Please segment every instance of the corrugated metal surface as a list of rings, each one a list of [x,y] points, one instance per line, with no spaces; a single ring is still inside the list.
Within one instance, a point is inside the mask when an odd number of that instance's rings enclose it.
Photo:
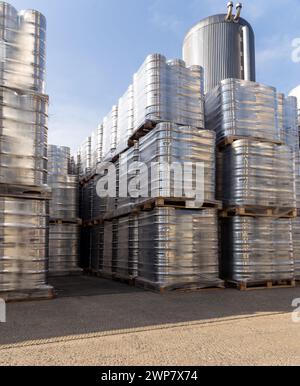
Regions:
[[[246,67],[244,63],[244,53],[248,52],[249,57],[248,62],[248,71],[251,78],[247,80],[256,81],[255,66],[255,38],[251,25],[241,18],[238,23],[225,21],[226,14],[212,16],[201,21],[189,31],[185,38],[183,46],[183,58],[188,66],[198,65],[204,68],[205,74],[205,93],[209,92],[221,81],[229,78],[242,79],[246,79],[245,74]],[[248,27],[248,38],[244,43],[243,36],[243,27]],[[248,46],[246,51],[243,44],[248,42]]]
[[[221,220],[222,230],[221,244],[222,248],[222,273],[223,279],[240,282],[240,281],[252,283],[271,280],[277,281],[284,280],[292,280],[294,277],[294,262],[292,232],[293,219],[287,219],[248,217],[235,216],[234,217]]]

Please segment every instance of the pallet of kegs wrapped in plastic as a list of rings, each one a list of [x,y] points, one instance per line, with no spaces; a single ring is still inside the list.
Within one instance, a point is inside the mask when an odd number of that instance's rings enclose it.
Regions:
[[[187,190],[195,188],[195,176],[193,172],[189,173],[185,173],[184,167],[188,165],[202,165],[204,169],[204,181],[200,181],[204,187],[204,194],[203,198],[205,202],[215,200],[215,173],[216,169],[215,154],[215,136],[214,132],[200,129],[189,126],[181,126],[171,123],[160,123],[148,134],[139,141],[139,161],[147,166],[146,170],[148,177],[148,195],[153,198],[160,197],[175,197],[184,198],[185,193],[190,192],[184,192],[183,179]],[[151,167],[156,164],[159,168],[156,173]],[[147,181],[147,176],[143,177],[143,172],[140,180]],[[177,191],[178,187],[181,187],[181,192]],[[176,166],[180,167],[176,173]]]
[[[103,124],[100,124],[92,134],[91,137],[91,167],[94,172],[98,164],[102,162],[103,156]]]
[[[137,168],[139,164],[140,157],[139,148],[139,142],[137,141],[134,146],[130,148],[121,155],[119,161],[119,172],[120,188],[129,187],[133,184],[136,178],[139,178],[139,172]],[[133,194],[128,194],[128,189],[126,189],[125,193],[120,192],[117,205],[117,212],[120,214],[129,214],[132,210],[137,202],[138,197]]]
[[[71,161],[70,148],[50,145],[48,147],[48,184],[52,189],[52,199],[50,203],[50,219],[69,220],[76,221],[78,218],[78,176],[74,174],[71,174]]]
[[[94,132],[89,140],[84,142],[79,151],[80,172],[83,177],[92,171],[96,170],[97,164],[103,161],[111,161],[128,149],[129,140],[136,136],[137,139],[153,128],[157,123],[170,121],[183,126],[191,126],[204,129],[205,125],[204,118],[203,69],[198,66],[187,67],[183,61],[178,59],[168,61],[164,55],[154,54],[148,56],[138,71],[134,74],[132,83],[118,102],[111,110],[100,125],[101,129],[101,136]]]
[[[78,152],[78,160],[77,158],[79,176],[82,180],[83,179],[90,175],[92,171],[92,139],[91,137],[87,137],[81,146]]]
[[[139,227],[138,216],[134,215],[118,218],[117,229],[118,236],[117,239],[117,243],[116,262],[114,272],[115,277],[121,279],[127,280],[134,279],[138,276],[139,246]]]
[[[97,224],[85,229],[84,232],[89,232],[90,236],[89,240],[90,244],[90,259],[86,263],[85,269],[93,273],[98,273],[102,272],[103,268],[103,264],[104,242],[104,224]],[[86,260],[87,256],[85,254],[89,252],[89,248],[88,247],[83,250]]]
[[[217,137],[217,142],[221,143],[224,139],[240,137],[249,137],[271,142],[281,143],[281,136],[278,119],[278,95],[276,89],[262,84],[243,80],[233,79],[228,79],[221,82],[217,87],[207,94],[205,99],[206,113],[206,129],[215,130]]]
[[[1,127],[0,142],[1,140],[0,159],[0,184],[32,186],[41,186],[47,184],[47,145],[48,129],[47,125],[48,115],[48,96],[24,93],[23,91],[0,87],[1,100],[0,105]]]
[[[48,266],[48,220],[47,205],[45,200],[7,197],[0,197],[0,226],[1,230],[0,265],[0,297],[6,300],[23,300],[33,298],[49,298],[53,297],[53,288],[46,285],[47,280],[46,278]]]
[[[102,266],[101,272],[102,276],[109,278],[113,278],[113,274],[116,272],[117,258],[118,233],[118,219],[115,219],[111,221],[107,221],[104,223],[103,250],[103,258],[101,266]]]
[[[0,115],[1,123],[0,146],[0,209],[1,225],[0,288],[0,296],[6,300],[19,300],[47,298],[53,298],[53,289],[47,285],[49,227],[48,222],[48,201],[51,197],[50,191],[47,185],[47,150],[48,128],[48,111],[49,99],[45,92],[46,18],[36,10],[27,10],[19,12],[9,4],[0,1],[0,24],[1,46],[0,81]]]
[[[51,276],[64,276],[80,274],[79,265],[79,247],[80,227],[78,224],[66,223],[51,223],[50,226],[49,251],[49,272]]]
[[[2,86],[24,90],[24,92],[35,92],[41,94],[45,93],[45,78],[46,56],[46,19],[40,12],[33,10],[18,11],[8,3],[0,2],[0,21],[1,49],[2,53],[5,53],[5,57],[0,61],[0,82]]]
[[[104,118],[103,123],[103,154],[104,160],[110,161],[115,153],[117,147],[118,129],[118,106],[113,106],[112,109],[106,117]]]
[[[295,277],[295,268],[293,246],[293,219],[283,218],[234,216],[232,217],[221,219],[221,243],[222,253],[221,266],[222,278],[228,282],[246,286],[280,282],[285,281],[292,285]]]
[[[79,212],[79,193],[78,176],[71,173],[71,153],[70,148],[52,145],[48,146],[48,157],[49,161],[48,170],[48,183],[52,190],[52,199],[50,202],[50,230],[49,253],[49,272],[51,276],[67,276],[81,273],[78,267],[79,263],[79,239],[80,235]]]
[[[119,99],[118,108],[117,136],[117,145],[116,154],[120,154],[128,148],[128,139],[132,136],[134,129],[134,90],[133,85],[130,85],[128,89],[123,96]]]
[[[246,207],[248,206],[257,207],[296,208],[295,175],[295,156],[293,151],[287,146],[272,144],[274,143],[261,142],[250,139],[242,139],[234,142],[225,148],[219,153],[218,168],[218,198],[223,202],[226,207]]]
[[[177,289],[205,288],[222,286],[219,276],[218,233],[218,217],[216,209],[189,210],[170,208],[158,208],[149,212],[141,212],[138,217],[139,225],[139,253],[137,285],[147,289],[158,291]]]
[[[203,69],[199,66],[187,67],[184,61],[177,59],[168,61],[163,55],[155,54],[148,56],[143,64],[134,76],[134,132],[148,121],[158,122],[169,121],[182,125],[192,126],[200,128],[204,128],[204,109],[203,86]]]
[[[282,140],[285,144],[293,149],[297,152],[299,151],[299,137],[298,120],[297,99],[291,96],[284,99],[284,125],[282,133]]]

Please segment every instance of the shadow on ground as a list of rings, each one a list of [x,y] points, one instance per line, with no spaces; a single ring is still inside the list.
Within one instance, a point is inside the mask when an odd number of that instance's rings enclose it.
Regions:
[[[265,313],[287,313],[292,311],[292,300],[300,297],[300,288],[290,289],[279,289],[243,292],[232,290],[210,290],[192,293],[173,293],[162,295],[143,291],[123,284],[95,278],[85,277],[55,279],[53,283],[58,291],[59,297],[52,301],[48,301],[8,304],[8,323],[0,325],[0,345],[18,343],[34,340],[56,338],[128,329],[144,328],[169,324],[202,322],[222,318],[228,318],[243,317]]]

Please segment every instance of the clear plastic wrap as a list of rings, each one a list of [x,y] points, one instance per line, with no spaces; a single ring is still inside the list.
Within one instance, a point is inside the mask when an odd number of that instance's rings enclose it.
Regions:
[[[154,197],[173,197],[177,187],[182,185],[182,180],[179,181],[172,177],[169,168],[173,163],[179,163],[183,166],[184,163],[204,163],[204,184],[205,201],[215,200],[215,173],[216,169],[215,154],[215,133],[211,131],[203,130],[192,127],[175,125],[171,123],[162,123],[140,140],[139,147],[140,156],[139,157],[140,162],[144,163],[148,166],[149,188],[149,196]],[[155,180],[150,173],[151,163],[158,163],[165,164],[164,170],[160,171],[159,179]]]
[[[157,54],[153,54],[148,56],[142,66],[134,76],[134,132],[148,120],[156,122],[169,121],[183,125],[189,125],[204,129],[204,108],[203,85],[203,71],[201,67],[195,66],[188,68],[182,60],[175,60],[167,61],[164,56]]]
[[[179,287],[188,284],[194,283],[201,287],[217,286],[220,282],[219,277],[218,234],[218,218],[217,211],[213,209],[207,209],[196,211],[168,208],[159,208],[149,212],[143,212],[139,214],[139,279],[150,282],[162,287],[173,286]]]
[[[299,137],[298,120],[297,99],[294,97],[287,97],[284,101],[284,119],[283,138],[283,142],[290,147],[297,151],[299,150]]]
[[[114,154],[116,150],[117,145],[118,125],[118,106],[113,106],[113,107],[109,114],[104,118],[103,123],[103,157],[105,161],[110,161],[111,158]]]
[[[139,145],[137,141],[134,146],[122,154],[119,160],[120,170],[119,184],[126,184],[128,187],[133,179],[138,176],[138,172],[134,168],[135,164],[139,162]],[[124,193],[118,199],[118,210],[124,210],[124,211],[132,209],[137,202],[137,198],[132,197],[128,194],[126,198]],[[121,190],[125,186],[120,186]],[[130,168],[133,167],[133,170]]]
[[[275,88],[258,83],[248,81],[233,79],[228,79],[223,81],[214,89],[206,95],[205,107],[206,109],[206,129],[212,130],[216,131],[218,142],[229,136],[249,137],[266,140],[274,142],[280,142],[281,135],[278,118],[278,94]]]
[[[298,217],[293,220],[293,245],[294,253],[295,271],[295,276],[297,280],[300,280],[300,217]]]
[[[103,263],[104,233],[104,227],[101,223],[101,225],[96,225],[91,228],[87,228],[90,232],[91,242],[91,253],[90,266],[89,268],[94,272],[98,272],[102,271],[103,267]]]
[[[49,271],[50,275],[69,274],[73,272],[78,272],[79,260],[79,241],[80,227],[76,224],[50,224],[49,251]]]
[[[296,208],[295,173],[295,156],[291,148],[287,146],[276,145],[271,143],[261,142],[248,139],[245,139],[236,141],[231,145],[227,147],[219,154],[218,171],[218,199],[224,202],[228,206],[255,206]]]
[[[46,202],[41,200],[33,200],[1,197],[0,200],[0,237],[1,241],[0,246],[0,292],[8,291],[31,290],[38,289],[46,285],[46,278],[48,254],[48,219],[46,207]]]
[[[88,137],[83,143],[80,148],[78,154],[79,177],[83,177],[90,174],[92,170],[92,138]]]
[[[91,139],[91,164],[92,170],[96,170],[98,164],[102,162],[103,156],[103,126],[101,123],[93,133],[92,132]]]
[[[92,220],[93,216],[93,209],[92,204],[93,200],[94,190],[93,180],[91,180],[86,183],[80,187],[80,218],[84,221],[88,221]]]
[[[231,281],[252,283],[270,281],[293,280],[295,274],[295,270],[293,250],[292,229],[293,220],[289,219],[254,217],[244,217],[237,216],[221,220],[221,239],[222,253],[221,258],[222,274],[222,278]]]
[[[9,89],[0,87],[1,101],[0,100],[1,128],[0,141],[1,145],[0,154],[0,183],[31,186],[41,186],[47,184],[47,165],[48,117],[48,97],[31,94],[26,94]]]
[[[295,177],[296,195],[297,205],[297,209],[300,209],[300,153],[299,151],[295,153]]]
[[[116,272],[117,258],[118,233],[118,220],[112,220],[114,221],[104,223],[104,230],[103,253],[103,262],[101,272],[105,275],[111,275]]]
[[[66,147],[62,147],[51,145],[48,148],[48,184],[52,189],[52,199],[50,202],[50,218],[54,219],[69,220],[75,220],[79,217],[78,198],[79,189],[78,184],[78,176],[69,174],[71,165],[70,149]]]
[[[119,276],[123,278],[136,278],[138,275],[138,257],[139,253],[138,232],[138,217],[134,215],[118,219],[118,234],[117,253],[116,266],[115,273]]]
[[[128,141],[133,133],[134,125],[134,92],[133,85],[130,85],[128,89],[124,95],[119,99],[118,108],[118,119],[117,142],[117,146],[116,153],[119,154],[126,150],[128,147]]]
[[[0,8],[0,28],[1,50],[3,57],[0,63],[1,85],[8,87],[20,89],[41,93],[45,92],[46,47],[46,19],[42,14],[34,10],[27,10],[18,12],[10,5],[1,1]]]

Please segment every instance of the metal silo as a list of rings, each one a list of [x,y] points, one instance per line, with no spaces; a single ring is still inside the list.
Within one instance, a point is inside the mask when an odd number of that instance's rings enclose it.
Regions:
[[[255,36],[251,25],[245,20],[240,17],[242,7],[241,3],[237,5],[237,14],[233,16],[233,4],[231,1],[228,5],[228,13],[211,16],[201,21],[188,32],[185,38],[183,46],[183,58],[188,66],[199,65],[204,68],[205,76],[205,94],[216,86],[220,81],[230,78],[254,81],[256,80],[255,65]]]

